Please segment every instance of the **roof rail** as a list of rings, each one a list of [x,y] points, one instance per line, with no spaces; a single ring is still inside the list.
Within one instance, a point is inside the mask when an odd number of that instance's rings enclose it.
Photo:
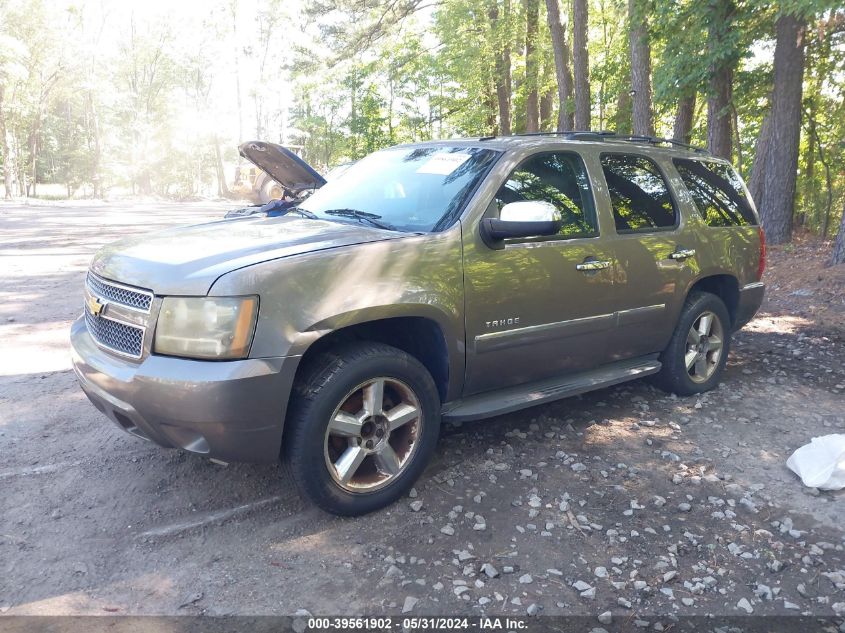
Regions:
[[[644,135],[634,135],[630,136],[622,136],[614,137],[620,140],[634,142],[644,142],[654,145],[667,144],[700,153],[708,153],[707,149],[678,141],[674,139]]]
[[[708,153],[706,149],[701,147],[695,146],[672,139],[646,135],[620,135],[613,131],[602,130],[598,131],[584,130],[586,131],[546,132],[534,132],[515,134],[511,136],[523,137],[544,136],[560,136],[568,139],[577,140],[609,140],[638,143],[645,143],[656,146],[661,145],[668,145],[683,148],[698,153]]]

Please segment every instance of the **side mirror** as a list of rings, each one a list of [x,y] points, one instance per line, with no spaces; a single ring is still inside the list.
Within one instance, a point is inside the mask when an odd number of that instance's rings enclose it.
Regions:
[[[484,218],[481,222],[481,236],[485,243],[492,248],[502,248],[502,240],[510,238],[549,236],[557,234],[561,227],[561,217],[557,208],[549,202],[541,201],[521,201],[505,204],[501,210],[499,218]]]

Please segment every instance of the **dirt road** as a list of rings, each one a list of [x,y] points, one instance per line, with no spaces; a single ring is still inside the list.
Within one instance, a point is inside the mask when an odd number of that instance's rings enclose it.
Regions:
[[[762,314],[737,337],[723,386],[705,397],[679,399],[637,382],[487,421],[444,428],[437,458],[415,488],[415,497],[358,520],[335,519],[303,504],[277,466],[215,465],[195,455],[163,450],[121,432],[92,407],[74,382],[67,347],[68,325],[80,311],[83,276],[95,248],[122,236],[222,216],[222,206],[163,205],[0,207],[0,614],[291,614],[302,608],[314,614],[479,614],[574,613],[665,624],[670,614],[845,614],[845,493],[808,491],[784,465],[787,455],[814,436],[845,432],[845,336],[813,315],[813,296],[775,287]],[[775,252],[773,268],[796,266],[793,255]]]

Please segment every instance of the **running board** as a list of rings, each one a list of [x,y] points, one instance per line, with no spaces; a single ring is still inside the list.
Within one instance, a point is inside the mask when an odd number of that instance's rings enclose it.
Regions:
[[[653,356],[621,361],[584,372],[540,381],[471,396],[445,405],[442,412],[442,420],[452,422],[461,422],[475,420],[503,414],[564,398],[611,386],[656,373],[661,369],[661,363]]]

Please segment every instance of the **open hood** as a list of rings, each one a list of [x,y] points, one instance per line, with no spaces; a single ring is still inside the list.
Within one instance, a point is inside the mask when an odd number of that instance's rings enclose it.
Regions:
[[[280,145],[262,141],[248,141],[239,146],[239,154],[264,171],[292,193],[297,194],[306,190],[317,189],[325,184],[326,180],[309,165],[294,153]]]

